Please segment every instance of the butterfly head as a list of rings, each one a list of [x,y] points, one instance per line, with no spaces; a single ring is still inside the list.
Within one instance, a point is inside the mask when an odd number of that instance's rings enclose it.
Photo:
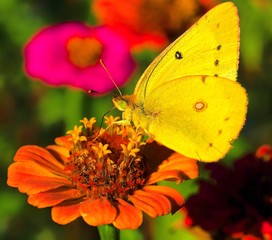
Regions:
[[[130,124],[132,119],[132,108],[131,110],[132,105],[131,100],[132,100],[132,96],[128,96],[122,96],[114,97],[112,100],[115,107],[122,112],[122,118],[123,120],[119,121],[126,124]]]
[[[119,110],[123,112],[127,109],[128,103],[127,99],[123,96],[116,96],[118,97],[114,97],[112,100],[115,107]]]

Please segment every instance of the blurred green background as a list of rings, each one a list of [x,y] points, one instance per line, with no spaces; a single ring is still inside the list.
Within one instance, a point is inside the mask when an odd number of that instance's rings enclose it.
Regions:
[[[52,88],[38,81],[32,81],[24,74],[22,66],[22,47],[29,38],[42,27],[59,22],[75,20],[96,23],[90,11],[90,0],[0,0],[0,154],[0,239],[11,240],[22,240],[93,239],[99,239],[96,228],[88,226],[80,219],[65,226],[56,225],[51,219],[50,209],[38,209],[27,204],[27,196],[6,185],[7,171],[8,166],[12,163],[15,152],[21,145],[32,144],[45,146],[53,143],[55,137],[63,135],[84,117],[97,116],[98,123],[105,112],[112,108],[111,95],[93,98],[82,92],[65,88]],[[234,1],[238,8],[241,21],[241,53],[239,73],[239,81],[247,90],[249,98],[249,106],[246,124],[238,141],[234,142],[236,147],[227,158],[231,160],[244,153],[255,151],[257,147],[263,144],[272,143],[272,6],[271,0],[244,0],[242,1]],[[179,219],[180,215],[176,214],[175,216],[167,216],[152,220],[148,218],[140,229],[134,232],[128,231],[123,232],[123,239],[152,239],[153,236],[155,240],[166,239],[193,239],[181,231],[174,229],[172,224]],[[146,51],[135,56],[138,66],[138,71],[134,75],[132,81],[122,91],[126,93],[132,93],[136,81],[157,53]],[[186,197],[196,189],[192,181],[178,187]]]

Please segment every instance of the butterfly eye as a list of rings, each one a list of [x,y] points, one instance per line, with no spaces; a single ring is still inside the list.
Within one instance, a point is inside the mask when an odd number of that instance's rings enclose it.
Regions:
[[[118,110],[123,111],[127,108],[127,102],[120,97],[116,97],[112,99],[113,103]]]

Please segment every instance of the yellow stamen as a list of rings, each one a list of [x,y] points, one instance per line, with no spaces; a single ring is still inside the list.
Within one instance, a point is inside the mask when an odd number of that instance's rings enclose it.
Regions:
[[[117,122],[120,118],[121,117],[116,116],[118,117],[114,117],[111,115],[112,116],[107,117],[109,116],[105,116],[105,123],[108,127],[109,126]]]
[[[66,131],[68,132],[66,134],[73,136],[71,138],[73,142],[73,143],[77,143],[79,141],[87,141],[87,138],[84,136],[82,136],[82,127],[84,126],[79,126],[79,127],[75,125],[73,130]]]
[[[93,117],[88,120],[85,116],[83,120],[80,120],[81,124],[82,122],[86,130],[88,128],[91,129],[92,129],[93,124],[96,122],[96,119]]]
[[[135,190],[141,188],[145,182],[145,178],[146,170],[143,156],[140,154],[141,138],[133,125],[119,126],[115,122],[119,119],[111,116],[106,118],[107,130],[93,125],[95,121],[94,117],[89,120],[85,118],[81,120],[82,126],[75,126],[73,130],[68,131],[74,144],[72,146],[69,152],[69,162],[67,162],[67,170],[72,173],[71,181],[83,192],[89,197],[96,199],[101,197],[105,197],[112,201],[115,201],[120,198],[127,199],[128,195]]]
[[[122,149],[122,153],[126,156],[131,156],[136,157],[136,153],[140,151],[140,149],[136,147],[134,147],[135,144],[131,142],[129,142],[129,144],[127,146],[123,144],[121,144]]]
[[[110,144],[105,144],[104,146],[101,142],[98,144],[98,148],[97,146],[92,146],[92,148],[96,153],[99,159],[100,158],[101,158],[107,155],[108,154],[112,153],[111,151],[107,149],[109,145]]]

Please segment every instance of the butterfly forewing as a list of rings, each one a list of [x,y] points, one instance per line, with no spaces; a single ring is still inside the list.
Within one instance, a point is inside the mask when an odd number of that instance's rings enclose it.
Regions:
[[[135,89],[136,103],[141,103],[148,94],[157,86],[168,81],[185,76],[203,75],[208,76],[218,76],[236,81],[239,55],[239,20],[236,7],[233,3],[228,2],[219,5],[211,10],[205,15],[185,33],[165,49],[150,65],[146,70],[140,79]]]

